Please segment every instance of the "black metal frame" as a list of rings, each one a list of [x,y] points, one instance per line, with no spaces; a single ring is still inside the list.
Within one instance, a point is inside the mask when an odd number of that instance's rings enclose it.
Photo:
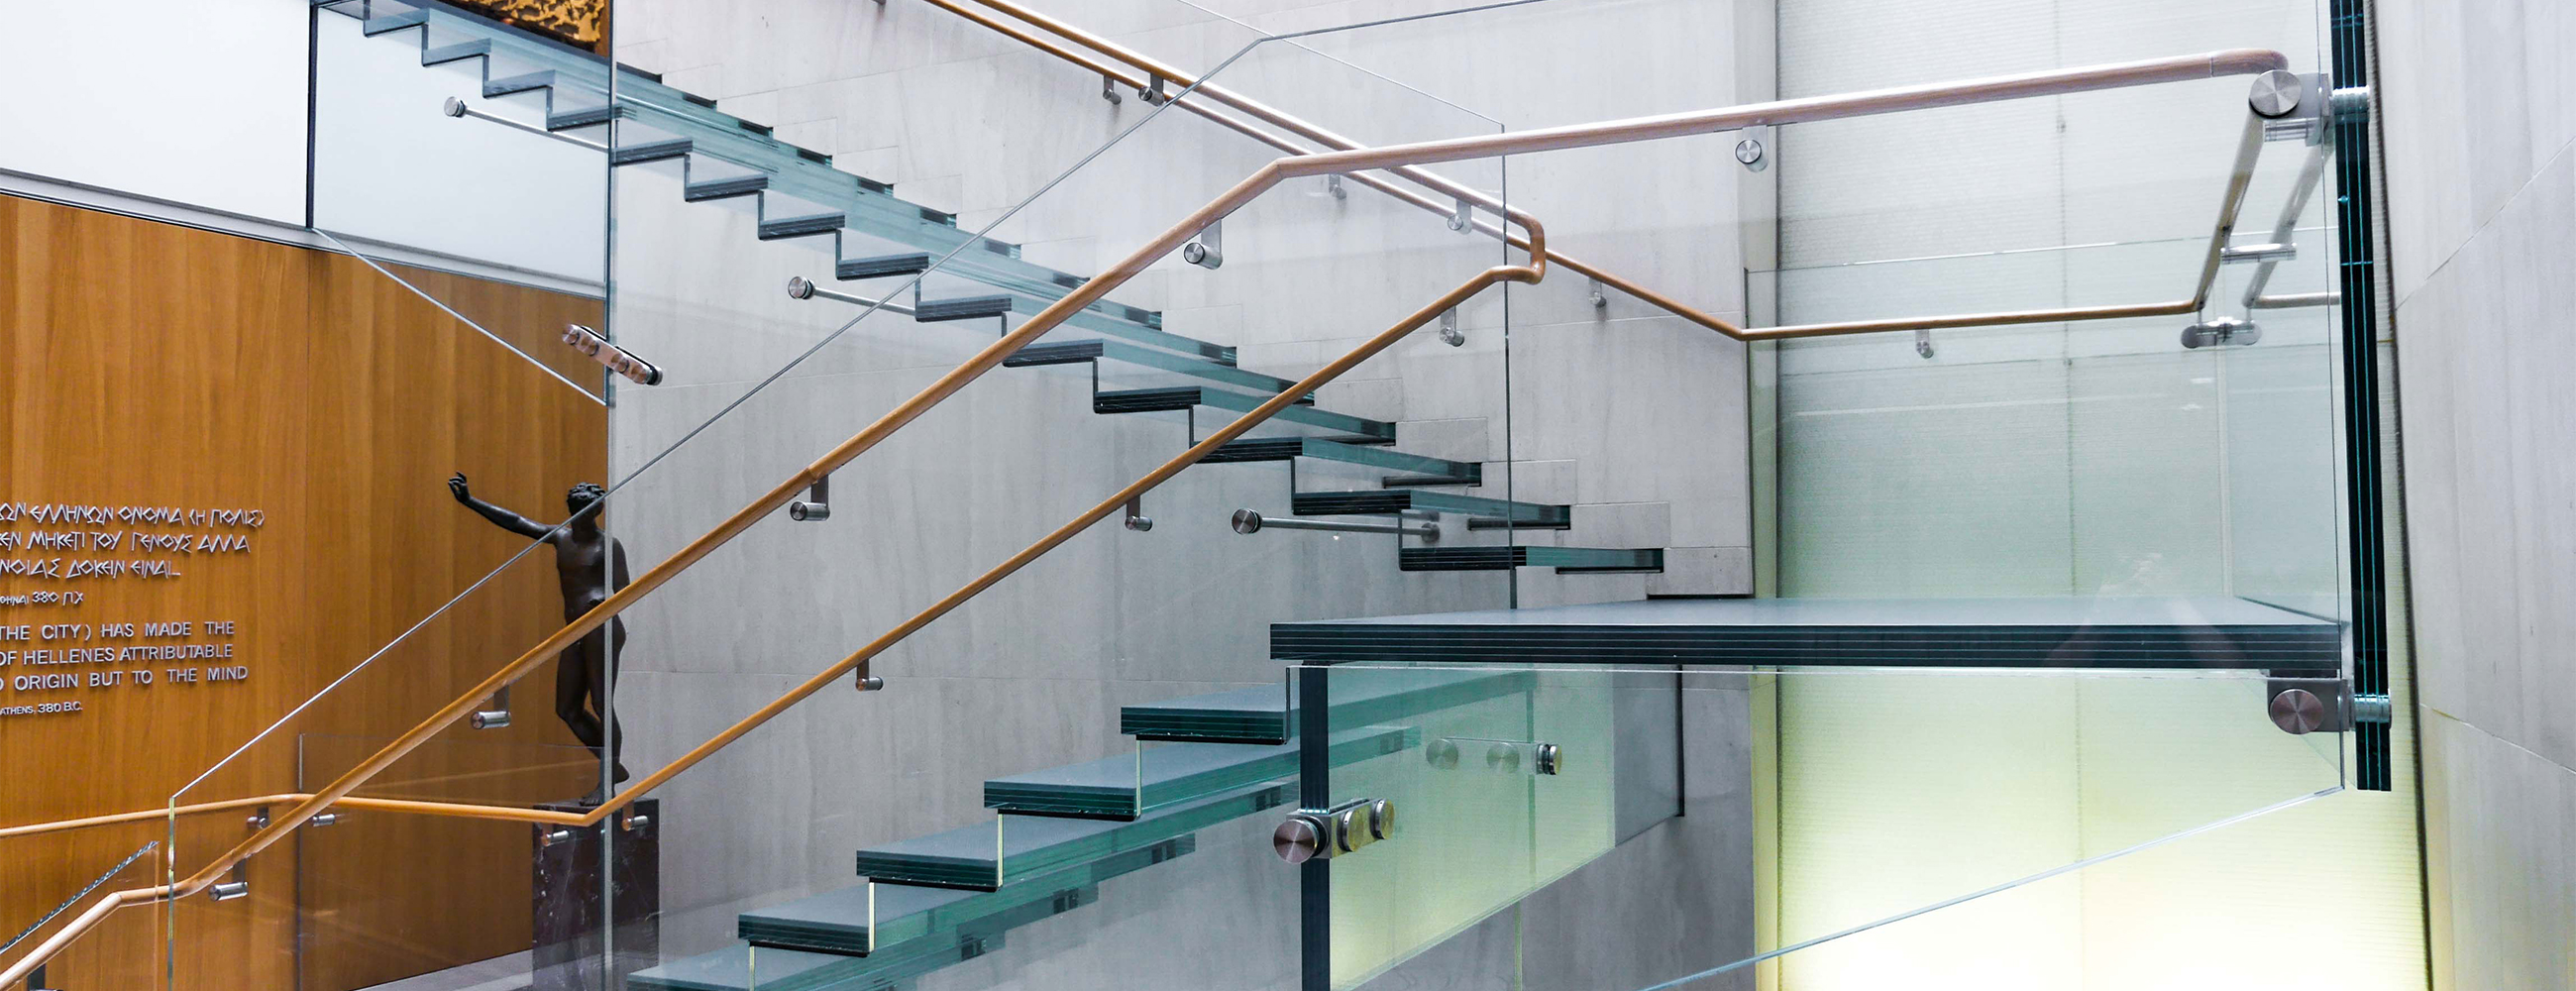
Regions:
[[[2344,442],[2348,484],[2347,533],[2350,561],[2352,691],[2361,695],[2386,695],[2390,692],[2383,489],[2376,338],[2376,250],[2369,122],[2367,115],[2346,114],[2333,120],[2338,244],[2338,273],[2346,432]],[[2330,0],[2331,84],[2339,89],[2371,86],[2367,0]],[[2354,786],[2359,790],[2386,791],[2392,789],[2392,723],[2356,724]]]

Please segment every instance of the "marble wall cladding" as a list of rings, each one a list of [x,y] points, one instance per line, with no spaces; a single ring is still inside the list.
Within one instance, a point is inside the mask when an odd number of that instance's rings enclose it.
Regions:
[[[1459,308],[1460,348],[1423,331],[1320,390],[1319,407],[1398,423],[1401,451],[1486,464],[1481,495],[1577,504],[1575,532],[1521,531],[1524,542],[1676,547],[1667,576],[1399,571],[1393,536],[1230,530],[1235,508],[1286,516],[1293,490],[1375,489],[1380,471],[1309,462],[1199,465],[1145,497],[1150,533],[1102,522],[873,659],[883,694],[833,684],[667,787],[665,949],[695,953],[730,942],[733,912],[850,884],[855,848],[993,820],[980,802],[983,778],[1127,753],[1118,706],[1281,681],[1266,638],[1272,621],[1500,607],[1530,605],[1745,591],[1750,586],[1742,350],[1620,295],[1595,310],[1581,278],[1558,272],[1540,286],[1490,290]],[[631,0],[618,6],[618,57],[835,160],[1069,274],[1097,274],[1279,154],[1192,115],[1099,99],[1099,80],[917,0],[718,4]],[[763,520],[634,609],[619,703],[637,773],[657,767],[927,607],[1219,426],[1231,413],[1094,415],[1092,368],[996,369],[833,475],[829,521]],[[906,400],[1001,332],[995,321],[928,323],[783,292],[797,274],[863,296],[893,292],[903,279],[832,284],[827,240],[758,241],[750,200],[684,205],[676,168],[619,171],[614,325],[619,341],[667,369],[666,385],[618,391],[612,433],[616,473],[642,472],[615,497],[613,523],[639,573]],[[1227,61],[1223,84],[1370,144],[1429,139],[1730,103],[1731,5],[1672,0],[1542,4],[1433,30],[1434,23],[1241,51],[1263,29],[1319,26],[1452,5],[1244,0],[1209,11],[1171,0],[1037,4],[1193,72]],[[1239,347],[1242,368],[1291,378],[1309,373],[1485,268],[1510,261],[1495,239],[1452,232],[1442,218],[1348,182],[1337,199],[1319,177],[1288,183],[1227,219],[1220,270],[1156,259],[1110,298],[1161,312],[1167,331]],[[997,952],[925,979],[923,987],[1272,987],[1295,983],[1295,877],[1267,849],[1267,819],[1208,831],[1184,861],[1102,885],[1101,904],[1011,932]],[[1441,164],[1438,172],[1538,213],[1567,251],[1724,316],[1744,310],[1733,172],[1708,168],[1730,144],[1707,138],[1608,152]],[[1751,868],[1710,814],[1704,838],[1623,860],[1621,890],[1656,898],[1661,877],[1724,909],[1699,923],[1734,939]],[[1720,756],[1744,748],[1742,713],[1720,706],[1689,717]],[[1183,384],[1174,374],[1112,364],[1098,370],[1103,389]],[[935,272],[921,292],[934,300],[990,291]],[[1448,518],[1442,546],[1504,541]],[[1626,85],[1642,62],[1675,82],[1661,90]],[[912,249],[852,240],[846,256]]]
[[[2567,600],[2576,584],[2565,550],[2576,527],[2563,451],[2576,417],[2549,374],[2570,360],[2563,328],[2576,300],[2565,276],[2576,253],[2576,110],[2561,52],[2576,35],[2576,18],[2560,4],[2503,2],[2461,5],[2390,0],[2378,4],[2390,267],[2404,446],[2403,477],[2425,744],[2423,772],[2436,988],[2560,987],[2576,981],[2567,834],[2576,827],[2576,738],[2568,711],[2576,670],[2565,658]]]

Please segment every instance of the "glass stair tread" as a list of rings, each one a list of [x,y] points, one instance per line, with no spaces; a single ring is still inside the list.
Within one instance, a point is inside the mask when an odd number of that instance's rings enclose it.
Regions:
[[[1295,737],[1297,710],[1290,705],[1285,685],[1245,688],[1121,708],[1121,732],[1143,740],[1194,741],[1241,744],[1284,744]],[[1363,679],[1364,689],[1344,695],[1337,687],[1329,712],[1332,725],[1387,723],[1487,699],[1529,691],[1535,684],[1535,675],[1526,671],[1427,671],[1408,679]]]
[[[1099,391],[1094,395],[1094,411],[1100,413],[1123,413],[1173,411],[1202,406],[1246,413],[1269,399],[1223,389],[1206,387],[1164,387],[1158,388]],[[1321,410],[1303,404],[1289,406],[1275,415],[1272,419],[1366,436],[1379,437],[1391,441],[1395,438],[1395,424]]]
[[[627,991],[892,991],[912,979],[1001,949],[1006,931],[1094,903],[1100,898],[1096,886],[1059,891],[1052,897],[1020,904],[961,926],[939,938],[909,940],[863,956],[759,947],[744,943],[635,972],[626,978]]]
[[[1628,663],[1811,666],[2209,669],[2334,672],[2341,668],[2341,625],[2243,598],[2141,596],[1924,599],[1680,599],[1272,624],[1271,656],[1294,661],[1359,661]]]
[[[1274,395],[1293,387],[1295,381],[1187,356],[1140,347],[1113,340],[1095,339],[1028,346],[1004,361],[1007,368],[1080,363],[1104,359],[1197,377],[1221,384],[1240,387]]]
[[[1131,820],[1149,811],[1251,784],[1293,776],[1299,772],[1301,745],[1252,746],[1222,743],[1184,742],[1149,747],[1139,752],[987,780],[984,784],[984,805],[1007,814]],[[1418,747],[1419,731],[1399,726],[1366,726],[1334,733],[1329,753],[1334,767]]]
[[[1390,489],[1382,490],[1293,492],[1292,511],[1299,516],[1368,515],[1391,515],[1408,511],[1429,511],[1458,513],[1482,519],[1509,520],[1515,526],[1534,528],[1563,528],[1571,525],[1571,506],[1532,503],[1415,489]]]
[[[1482,480],[1482,463],[1459,462],[1362,445],[1374,442],[1368,438],[1285,437],[1244,439],[1228,443],[1202,461],[1206,463],[1273,461],[1302,457],[1414,473],[1407,477],[1385,479],[1385,485],[1408,484],[1418,485],[1437,484],[1479,485]]]
[[[850,955],[905,952],[907,943],[928,938],[936,945],[954,943],[940,938],[1037,902],[1050,902],[1069,890],[1080,889],[1193,852],[1197,841],[1193,833],[1049,874],[1022,879],[992,892],[868,883],[738,914],[737,937],[757,947]]]
[[[1295,801],[1298,792],[1295,780],[1256,784],[1195,801],[1166,806],[1127,822],[1038,816],[1008,816],[1001,825],[983,823],[862,850],[856,854],[857,873],[878,882],[990,891],[1010,882],[1148,846],[1212,825]]]
[[[1660,549],[1637,549],[1504,545],[1464,547],[1404,547],[1399,550],[1399,568],[1406,571],[1505,570],[1520,567],[1551,567],[1562,573],[1610,573],[1661,572],[1664,552]]]
[[[1023,298],[1018,312],[1034,314],[1089,280],[1024,260],[1015,245],[980,238],[955,226],[955,216],[895,198],[891,185],[833,168],[831,156],[778,140],[770,128],[717,110],[714,102],[668,86],[655,75],[620,65],[615,105],[607,105],[608,66],[599,56],[460,12],[426,6],[380,16],[357,14],[342,3],[325,3],[325,8],[362,19],[362,32],[371,37],[419,27],[422,58],[484,58],[485,85],[527,86],[510,92],[546,91],[546,126],[553,130],[589,129],[621,116],[673,136],[642,156],[623,146],[612,150],[611,164],[622,166],[699,154],[765,175],[768,189],[806,202],[843,208],[848,229],[953,258],[941,269]],[[1070,325],[1232,364],[1235,348],[1162,333],[1160,314],[1102,299],[1066,321]],[[494,81],[488,75],[495,56],[547,68]],[[463,43],[431,44],[431,30],[481,37]],[[558,108],[566,90],[594,99],[598,105]],[[464,51],[459,45],[480,43],[480,50]]]

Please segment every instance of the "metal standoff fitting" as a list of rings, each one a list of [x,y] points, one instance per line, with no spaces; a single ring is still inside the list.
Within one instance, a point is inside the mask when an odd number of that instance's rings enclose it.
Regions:
[[[1141,511],[1141,496],[1129,500],[1126,504],[1123,524],[1127,530],[1141,532],[1152,531],[1155,522],[1151,517],[1143,515]]]
[[[1328,856],[1325,845],[1325,830],[1322,823],[1309,813],[1299,812],[1286,817],[1274,831],[1272,839],[1274,851],[1283,861],[1292,864],[1300,864],[1320,856]]]
[[[1102,77],[1102,87],[1100,95],[1105,101],[1113,105],[1119,105],[1123,100],[1116,90],[1116,81],[1114,77],[1104,73]]]
[[[2223,264],[2274,262],[2293,260],[2297,252],[2294,244],[2278,243],[2266,243],[2221,248],[2220,259]]]
[[[1423,749],[1426,762],[1435,769],[1445,770],[1454,769],[1459,762],[1460,749],[1454,740],[1443,738],[1426,745]]]
[[[246,827],[254,831],[266,828],[271,821],[268,808],[263,806],[246,817]]]
[[[2304,688],[2288,688],[2273,695],[2268,705],[2269,717],[2278,728],[2293,735],[2303,735],[2325,727],[2328,713],[2326,702],[2314,693]]]
[[[1598,278],[1588,279],[1588,287],[1589,301],[1594,309],[1605,309],[1609,302],[1605,292],[1603,283]]]
[[[787,293],[790,298],[802,300],[813,298],[816,287],[814,283],[802,276],[791,276],[787,283]]]
[[[1326,175],[1326,193],[1337,201],[1346,201],[1348,196],[1341,174],[1335,173]]]
[[[1454,232],[1465,233],[1473,227],[1474,206],[1466,197],[1455,198],[1455,210],[1447,220],[1447,227]]]
[[[1915,332],[1914,346],[1916,352],[1920,358],[1928,360],[1934,357],[1936,353],[1930,330],[1926,328],[1918,328]]]
[[[1266,528],[1340,532],[1392,534],[1416,537],[1426,542],[1437,542],[1439,534],[1436,514],[1420,524],[1368,522],[1267,517],[1252,508],[1235,510],[1230,519],[1231,528],[1237,533],[1248,535],[1260,532]]]
[[[1462,346],[1465,342],[1465,336],[1459,328],[1457,311],[1454,307],[1442,313],[1440,320],[1439,338],[1445,343],[1453,347]]]
[[[663,373],[657,366],[608,341],[591,328],[576,324],[567,324],[561,339],[564,343],[593,358],[616,373],[642,385],[657,385],[663,380]]]
[[[338,824],[341,819],[340,813],[324,812],[310,817],[305,824],[309,828],[325,828]]]
[[[1754,126],[1742,129],[1742,136],[1734,149],[1734,155],[1737,161],[1749,171],[1757,173],[1766,170],[1769,164],[1767,150],[1767,140],[1772,129],[1767,126]]]
[[[2352,719],[2357,724],[2388,724],[2393,722],[2394,711],[2391,696],[2383,693],[2356,693],[2351,697]]]
[[[551,846],[570,841],[574,836],[573,830],[566,828],[559,828],[551,830],[542,830],[539,834],[539,841],[541,846]]]
[[[620,818],[620,826],[624,831],[633,832],[648,829],[652,823],[652,818],[647,814],[630,814]]]
[[[1222,244],[1222,218],[1204,229],[1182,247],[1182,258],[1187,263],[1211,270],[1219,269],[1223,263]]]
[[[1535,749],[1534,771],[1538,774],[1552,776],[1558,774],[1562,766],[1561,747],[1551,743],[1540,743]]]
[[[1289,815],[1274,830],[1272,840],[1274,852],[1284,861],[1294,864],[1351,853],[1371,844],[1394,837],[1395,811],[1391,802],[1384,799],[1359,798],[1324,809],[1301,809]]]
[[[461,118],[467,116],[468,110],[467,103],[460,98],[451,96],[446,98],[442,106],[442,114],[447,117],[454,118]]]
[[[2249,96],[2249,107],[2254,114],[2267,119],[2283,117],[2298,109],[2305,93],[2305,84],[2297,74],[2275,68],[2254,78]]]
[[[207,889],[211,901],[228,901],[246,896],[249,889],[248,881],[230,881],[217,883]]]
[[[486,730],[508,727],[512,722],[512,713],[505,709],[475,711],[469,718],[469,725],[474,730]]]
[[[2180,341],[2187,350],[2213,346],[2250,345],[2257,343],[2261,336],[2259,326],[2249,321],[2231,317],[2223,317],[2188,326],[2181,332]]]
[[[1521,759],[1518,747],[1508,743],[1496,742],[1489,747],[1486,757],[1487,767],[1506,772],[1513,772],[1519,769]]]
[[[826,474],[815,481],[809,488],[806,499],[791,502],[787,509],[790,519],[799,522],[823,521],[830,517],[831,509],[828,500],[828,492],[830,476]]]
[[[2337,121],[2365,121],[2369,119],[2370,107],[2369,103],[2371,91],[2367,86],[2334,88],[2329,94],[2327,102],[2329,114]]]
[[[871,671],[871,661],[862,661],[854,671],[854,689],[861,692],[879,691],[883,689],[885,683],[881,677],[873,675]]]

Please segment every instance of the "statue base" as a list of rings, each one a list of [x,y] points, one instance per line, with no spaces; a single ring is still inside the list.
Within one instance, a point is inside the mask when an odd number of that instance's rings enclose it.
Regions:
[[[532,991],[598,991],[622,988],[626,975],[659,964],[659,837],[663,826],[658,799],[644,799],[590,828],[538,825],[532,829]],[[597,806],[565,801],[537,806],[552,811],[587,813]],[[613,952],[604,925],[603,900],[613,900]],[[613,883],[613,889],[603,890],[603,871]]]

